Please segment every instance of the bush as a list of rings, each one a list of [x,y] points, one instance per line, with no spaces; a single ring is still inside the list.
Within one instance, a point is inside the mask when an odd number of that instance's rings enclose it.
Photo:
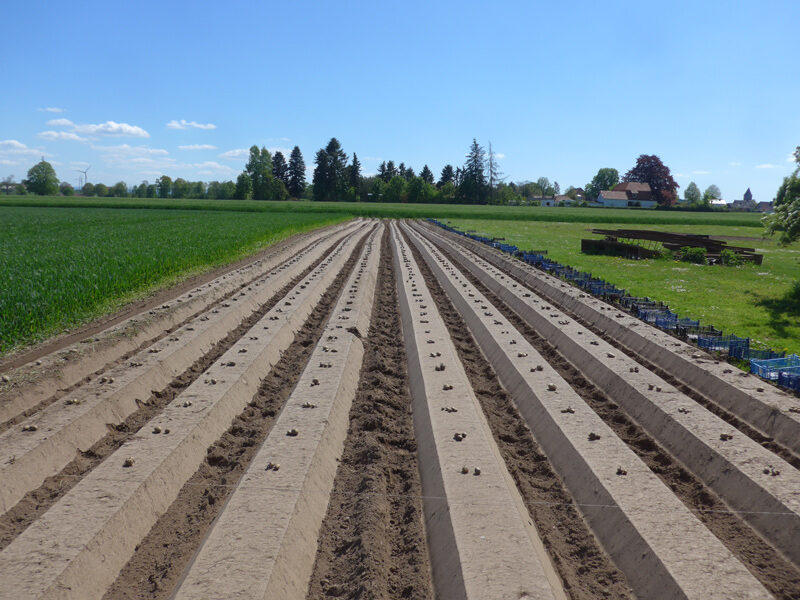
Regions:
[[[699,264],[706,264],[707,261],[705,248],[701,248],[685,246],[681,248],[678,256],[679,260]]]
[[[743,261],[740,256],[733,251],[729,249],[723,249],[720,254],[720,263],[724,265],[731,266],[737,266],[742,265]]]

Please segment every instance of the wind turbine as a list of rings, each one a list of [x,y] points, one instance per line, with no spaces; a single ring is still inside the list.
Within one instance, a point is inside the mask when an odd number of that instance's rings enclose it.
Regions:
[[[76,169],[77,172],[82,173],[83,173],[84,177],[84,181],[81,185],[81,190],[86,183],[88,183],[88,178],[87,174],[88,170],[92,167],[91,166],[90,164],[85,170]]]

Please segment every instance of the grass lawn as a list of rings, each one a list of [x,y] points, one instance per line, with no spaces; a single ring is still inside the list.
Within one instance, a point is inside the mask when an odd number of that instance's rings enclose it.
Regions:
[[[637,261],[605,256],[585,255],[580,252],[580,239],[594,236],[586,230],[593,227],[608,227],[603,223],[493,221],[469,219],[452,219],[452,224],[464,230],[472,229],[487,236],[502,237],[523,249],[547,249],[549,257],[561,263],[589,272],[638,296],[645,296],[664,301],[682,317],[692,317],[739,336],[750,337],[771,347],[800,353],[800,294],[793,293],[793,284],[800,279],[800,242],[781,248],[772,239],[761,239],[761,229],[721,224],[713,225],[670,225],[654,223],[641,228],[688,233],[703,233],[719,236],[735,236],[749,239],[728,239],[729,244],[756,248],[765,257],[762,266],[746,265],[740,267],[702,266],[668,260],[647,260]]]
[[[0,207],[0,354],[14,348],[35,342],[113,311],[126,303],[192,275],[235,260],[296,233],[347,219],[346,215],[323,213],[263,213],[85,208]]]

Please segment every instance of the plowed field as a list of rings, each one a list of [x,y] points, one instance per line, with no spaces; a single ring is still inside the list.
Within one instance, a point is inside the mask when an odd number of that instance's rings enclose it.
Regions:
[[[405,598],[535,599],[652,598],[733,599],[800,598],[800,401],[538,270],[481,245],[417,221],[356,220],[290,238],[262,256],[200,285],[165,295],[163,304],[110,320],[105,328],[6,369],[0,387],[0,599]]]

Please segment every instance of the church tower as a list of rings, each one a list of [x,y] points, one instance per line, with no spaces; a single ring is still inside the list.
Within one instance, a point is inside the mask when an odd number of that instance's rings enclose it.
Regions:
[[[753,198],[750,188],[748,186],[748,188],[745,193],[743,198],[744,202],[748,204],[752,202]]]

